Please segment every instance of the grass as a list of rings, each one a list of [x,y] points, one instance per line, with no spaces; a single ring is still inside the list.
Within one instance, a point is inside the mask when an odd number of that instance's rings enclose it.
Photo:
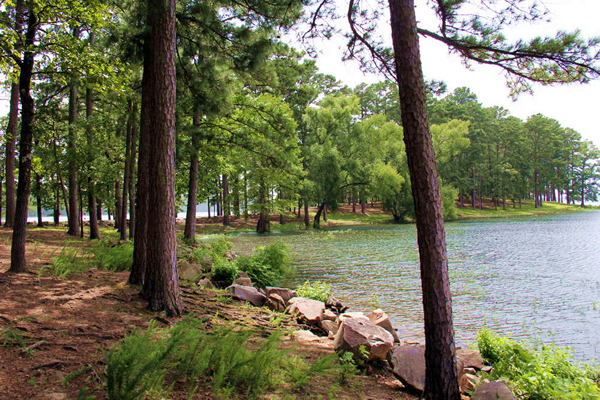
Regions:
[[[511,202],[507,202],[507,209],[503,210],[501,204],[498,210],[488,207],[481,210],[465,206],[464,208],[457,208],[458,219],[461,220],[487,218],[501,218],[524,217],[534,216],[555,215],[599,209],[598,207],[590,206],[583,208],[579,206],[553,202],[543,202],[541,207],[535,208],[534,203],[530,201],[523,201],[521,207],[516,202],[516,208],[513,207]]]

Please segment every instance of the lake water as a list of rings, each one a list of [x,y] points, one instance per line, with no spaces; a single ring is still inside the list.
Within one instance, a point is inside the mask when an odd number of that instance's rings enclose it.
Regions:
[[[600,212],[594,211],[543,218],[477,221],[447,224],[447,247],[449,259],[454,321],[457,344],[467,345],[474,342],[476,332],[485,326],[500,334],[532,343],[549,342],[572,347],[578,360],[600,360]],[[296,270],[285,284],[295,286],[308,279],[333,283],[334,295],[351,306],[351,311],[367,311],[379,306],[388,313],[401,336],[423,338],[422,310],[417,248],[414,225],[355,226],[350,230],[274,235],[257,239],[265,244],[279,239],[291,244]],[[239,245],[257,241],[256,235],[251,240],[242,236],[233,239]]]

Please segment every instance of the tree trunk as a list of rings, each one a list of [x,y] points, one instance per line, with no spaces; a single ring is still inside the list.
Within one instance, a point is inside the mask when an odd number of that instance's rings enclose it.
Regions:
[[[28,212],[28,203],[31,186],[31,169],[32,165],[31,156],[33,140],[33,126],[35,113],[34,108],[34,101],[30,93],[34,62],[34,54],[31,50],[35,41],[36,31],[38,27],[36,15],[32,4],[28,4],[27,15],[27,27],[25,35],[25,49],[20,67],[19,88],[21,103],[21,133],[19,143],[19,176],[15,209],[15,216],[11,249],[11,264],[9,272],[21,273],[27,271],[25,249],[26,231]]]
[[[74,82],[70,86],[69,101],[69,113],[68,148],[68,178],[69,194],[68,198],[69,202],[68,229],[67,234],[74,236],[79,235],[78,204],[78,199],[77,186],[78,180],[77,176],[76,149],[76,140],[75,123],[77,118],[78,98],[77,88]]]
[[[123,203],[122,193],[121,186],[121,182],[118,178],[115,182],[115,210],[114,215],[115,223],[115,227],[119,233],[124,229],[126,229],[125,224],[121,218],[121,214]]]
[[[60,210],[60,191],[58,187],[57,186],[56,193],[56,199],[54,207],[54,211],[53,218],[54,226],[58,226],[59,224]]]
[[[222,184],[223,212],[223,225],[227,226],[230,224],[229,219],[230,212],[229,199],[228,174],[223,174],[222,177]]]
[[[19,105],[19,84],[15,82],[11,86],[9,120],[6,132],[5,171],[6,169],[6,216],[5,227],[12,228],[14,224],[15,206],[15,147],[16,143],[18,119]]]
[[[306,198],[304,201],[304,222],[305,228],[309,228],[310,224],[309,210],[308,201]]]
[[[190,166],[188,190],[188,198],[186,218],[184,233],[184,237],[190,244],[194,245],[195,243],[196,222],[197,206],[197,191],[198,169],[199,160],[198,151],[199,145],[196,132],[192,133],[192,146],[193,148],[190,162]],[[200,116],[199,111],[195,111],[194,116],[194,126],[199,128],[200,122]]]
[[[326,205],[326,204],[324,201],[319,207],[316,214],[314,218],[313,224],[313,228],[315,229],[319,229],[320,227],[320,221],[321,215]]]
[[[95,185],[94,181],[91,176],[88,176],[88,191],[87,195],[88,199],[88,208],[90,231],[90,240],[100,239],[100,234],[96,212]],[[86,108],[87,132],[88,159],[91,163],[94,157],[93,154],[94,142],[92,121],[91,121],[93,113],[93,90],[88,88],[86,91]],[[90,37],[90,41],[93,41],[93,32]]]
[[[146,214],[138,214],[138,219],[147,218],[146,236],[147,242],[153,244],[146,247],[146,270],[142,295],[149,303],[149,309],[157,311],[165,311],[168,316],[177,316],[183,312],[184,306],[181,298],[176,265],[175,208],[174,182],[175,178],[174,164],[175,146],[175,101],[176,85],[175,62],[175,0],[147,0],[148,23],[150,30],[150,36],[145,54],[142,99],[142,107],[148,110],[145,114],[150,117],[146,129],[141,132],[141,136],[148,136],[147,147],[143,150],[147,152],[148,192],[147,204],[153,206],[145,208]]]
[[[448,263],[446,253],[444,224],[438,178],[431,136],[428,127],[424,86],[421,68],[419,46],[413,0],[389,0],[391,19],[392,36],[400,96],[402,122],[415,209],[419,250],[424,313],[424,320],[426,343],[426,379],[424,397],[428,399],[461,399],[454,362],[455,350],[453,335],[451,300],[448,272]]]
[[[37,211],[38,227],[44,227],[43,218],[42,198],[41,191],[41,187],[42,183],[41,178],[37,173],[36,176],[36,205]]]
[[[263,183],[261,182],[259,191],[260,191],[259,197],[260,209],[259,218],[257,223],[257,227],[256,229],[258,234],[262,234],[270,231],[270,218],[269,213],[267,208],[266,189]]]
[[[136,156],[137,152],[136,151],[138,138],[137,111],[137,101],[134,100],[132,114],[132,124],[131,147],[129,167],[129,174],[130,178],[128,190],[129,194],[129,231],[130,229],[129,235],[130,239],[134,239],[135,234],[135,230],[136,212],[135,214],[136,199],[135,180],[134,176],[135,172]]]
[[[102,207],[102,201],[99,199],[97,199],[97,205],[96,212],[98,221],[102,221],[103,216],[102,215],[103,212]]]
[[[133,100],[130,99],[128,103],[128,118],[126,130],[126,150],[123,177],[123,195],[120,210],[119,208],[120,218],[122,222],[120,231],[120,240],[127,240],[127,212],[129,203],[128,201],[129,189],[131,177],[131,167],[130,169],[131,155],[133,122],[134,118],[133,113]]]

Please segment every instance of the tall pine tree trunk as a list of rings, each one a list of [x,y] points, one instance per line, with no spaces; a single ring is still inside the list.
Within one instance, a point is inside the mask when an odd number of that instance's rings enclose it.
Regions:
[[[426,343],[426,378],[424,398],[429,399],[461,399],[456,372],[454,365],[455,351],[453,336],[452,314],[448,272],[448,264],[445,246],[445,233],[438,177],[431,136],[428,127],[423,77],[421,68],[419,44],[413,0],[389,0],[391,19],[392,36],[400,96],[401,113],[405,144],[415,208],[420,261]]]
[[[67,234],[75,236],[79,235],[78,203],[77,182],[76,147],[76,139],[75,124],[77,116],[78,100],[78,96],[77,89],[74,82],[71,85],[69,96],[69,122],[68,145],[68,185],[69,193],[68,198],[69,202],[68,229]]]
[[[175,139],[175,101],[176,85],[175,62],[175,0],[147,0],[148,24],[151,31],[145,55],[142,97],[142,107],[148,109],[149,122],[146,130],[141,132],[142,136],[148,136],[147,147],[143,150],[148,153],[147,166],[148,195],[146,213],[137,217],[147,219],[146,238],[150,245],[146,247],[146,269],[142,294],[149,302],[148,309],[164,311],[170,316],[180,315],[184,309],[183,302],[181,298],[176,265],[176,259],[174,171]]]
[[[9,119],[6,134],[5,166],[6,174],[6,216],[5,227],[12,228],[14,224],[15,206],[15,149],[17,133],[19,100],[19,84],[15,82],[11,86],[10,104]]]
[[[119,212],[122,223],[120,231],[120,240],[127,240],[127,212],[129,203],[128,200],[129,190],[131,175],[130,176],[131,170],[130,166],[131,158],[132,137],[133,123],[134,116],[132,114],[133,105],[131,100],[128,101],[128,114],[129,114],[126,131],[126,149],[123,178],[123,195],[121,205]]]
[[[100,234],[96,212],[95,185],[94,181],[90,175],[88,178],[88,191],[87,195],[88,199],[88,209],[90,229],[90,239],[100,239]],[[93,90],[88,88],[86,91],[86,100],[87,142],[89,154],[88,160],[92,163],[93,155],[93,128],[91,119],[93,114]],[[90,41],[93,41],[93,34],[91,34]]]
[[[230,214],[229,195],[228,174],[223,174],[222,177],[222,184],[223,192],[222,190],[223,202],[223,225],[227,226],[230,224],[229,219]]]
[[[34,106],[34,101],[31,95],[31,80],[33,75],[34,55],[32,51],[38,26],[37,17],[34,11],[33,1],[28,1],[27,6],[27,27],[25,35],[25,50],[20,64],[19,89],[21,101],[21,133],[19,143],[19,178],[18,182],[14,224],[11,249],[11,265],[9,271],[18,273],[27,271],[26,264],[25,246],[28,211],[28,203],[31,186],[31,173],[32,165],[31,156],[33,140]]]
[[[138,141],[137,106],[137,101],[134,100],[133,104],[132,117],[131,146],[130,154],[129,171],[130,180],[128,189],[129,195],[129,213],[130,217],[129,228],[129,235],[130,239],[133,239],[135,235],[135,223],[136,219],[135,208],[136,202],[135,179],[135,172],[137,141]]]
[[[193,148],[190,163],[188,191],[188,200],[186,218],[184,233],[184,237],[191,245],[195,244],[196,221],[197,207],[197,191],[198,169],[199,160],[198,153],[198,147],[199,147],[197,135],[195,132],[192,136],[192,146]],[[200,123],[200,116],[198,111],[194,111],[194,126],[198,127]]]

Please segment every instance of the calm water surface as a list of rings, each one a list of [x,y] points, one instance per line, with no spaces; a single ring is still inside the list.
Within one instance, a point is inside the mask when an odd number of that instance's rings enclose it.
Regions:
[[[600,360],[600,212],[596,211],[533,219],[492,220],[446,224],[456,342],[465,345],[474,342],[476,332],[484,326],[504,335],[531,342],[551,342],[572,347],[578,360]],[[389,314],[402,336],[422,338],[422,304],[414,226],[381,226],[355,227],[350,230],[296,234],[276,235],[258,239],[266,244],[274,240],[283,240],[291,245],[296,269],[286,284],[294,287],[307,279],[327,281],[333,284],[334,295],[351,306],[352,311],[367,311],[379,306]],[[233,240],[240,246],[249,238],[239,237]]]

